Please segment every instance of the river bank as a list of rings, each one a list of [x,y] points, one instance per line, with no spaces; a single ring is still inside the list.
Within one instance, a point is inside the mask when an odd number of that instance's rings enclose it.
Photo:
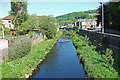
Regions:
[[[119,76],[118,72],[114,69],[113,64],[114,64],[114,60],[112,56],[112,52],[113,54],[112,50],[108,49],[107,48],[104,52],[103,50],[103,53],[99,52],[96,51],[96,46],[92,45],[92,43],[90,42],[88,37],[87,36],[83,37],[84,36],[78,35],[78,34],[75,30],[75,32],[70,31],[72,32],[68,32],[71,34],[73,41],[73,42],[76,47],[79,59],[82,60],[83,66],[84,66],[84,70],[86,73],[88,78],[118,78]]]
[[[49,53],[51,48],[53,47],[57,40],[58,39],[60,38],[61,32],[59,32],[53,39],[49,39],[41,42],[38,44],[33,46],[30,53],[27,55],[21,58],[16,59],[18,60],[9,61],[11,62],[6,62],[2,63],[2,78],[26,78],[24,79],[29,78],[30,75],[32,75],[32,73],[36,68],[38,64],[43,63],[41,62],[45,60],[45,56]]]
[[[40,78],[86,78],[84,73],[82,64],[80,64],[79,59],[77,56],[77,52],[72,42],[72,39],[62,39],[62,38],[58,40],[58,41],[52,49],[50,53],[50,55],[49,53],[43,63],[39,66],[38,66],[37,70],[36,70],[31,78],[33,79]]]

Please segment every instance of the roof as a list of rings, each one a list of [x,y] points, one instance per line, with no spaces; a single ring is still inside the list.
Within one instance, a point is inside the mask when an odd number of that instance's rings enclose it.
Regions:
[[[41,16],[36,16],[39,17],[43,17]]]
[[[2,19],[5,20],[10,20],[10,16],[6,16]]]
[[[1,20],[10,20],[10,16],[6,16]],[[36,16],[39,17],[43,17],[41,16]]]

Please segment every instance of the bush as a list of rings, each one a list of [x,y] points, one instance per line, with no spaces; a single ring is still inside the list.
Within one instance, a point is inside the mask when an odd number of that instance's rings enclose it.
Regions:
[[[31,51],[31,40],[25,36],[21,36],[23,37],[19,37],[16,39],[11,39],[10,41],[10,45],[8,50],[8,54],[9,60],[15,60],[16,59],[24,56]]]
[[[85,37],[78,35],[77,32],[76,32],[72,33],[71,34],[73,39],[73,43],[74,43],[76,47],[77,45],[77,51],[80,55],[79,58],[82,59],[82,60],[84,64],[84,68],[87,73],[87,76],[90,78],[118,78],[118,76],[119,76],[117,71],[115,70],[113,66],[114,62],[114,60],[112,56],[113,53],[112,50],[108,49],[106,49],[106,51],[101,52],[97,52],[96,50],[96,46],[92,45],[88,38],[87,37],[86,35]],[[77,33],[75,34],[73,33]]]
[[[4,34],[6,35],[10,35],[10,29],[8,28],[4,28]]]

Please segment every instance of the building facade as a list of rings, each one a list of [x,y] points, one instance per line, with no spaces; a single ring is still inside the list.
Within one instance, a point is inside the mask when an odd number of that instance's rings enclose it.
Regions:
[[[10,16],[7,16],[2,19],[3,23],[3,27],[6,28],[14,29],[14,24],[13,26],[11,19],[10,21]]]
[[[86,29],[91,28],[97,27],[97,19],[79,19],[77,20],[79,21],[75,22],[75,26],[79,26],[80,29],[88,30]]]

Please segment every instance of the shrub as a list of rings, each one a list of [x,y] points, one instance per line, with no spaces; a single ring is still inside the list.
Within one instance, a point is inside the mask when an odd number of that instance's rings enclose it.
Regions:
[[[74,43],[76,47],[77,45],[77,51],[80,55],[79,58],[82,59],[82,60],[84,64],[84,68],[86,71],[89,78],[118,78],[118,76],[119,76],[117,71],[115,70],[113,66],[114,62],[114,60],[112,56],[112,52],[113,54],[112,50],[108,49],[106,49],[106,51],[101,52],[97,52],[96,50],[96,46],[92,45],[88,38],[86,37],[88,36],[83,37],[79,35],[78,34],[79,33],[75,32],[74,33],[71,33],[73,39],[73,43]],[[77,34],[73,34],[75,33]]]
[[[24,56],[31,51],[31,40],[25,36],[20,37],[15,39],[10,39],[10,45],[8,50],[8,54],[9,60],[13,60]]]
[[[10,35],[10,29],[8,28],[4,28],[4,34],[6,35]]]

